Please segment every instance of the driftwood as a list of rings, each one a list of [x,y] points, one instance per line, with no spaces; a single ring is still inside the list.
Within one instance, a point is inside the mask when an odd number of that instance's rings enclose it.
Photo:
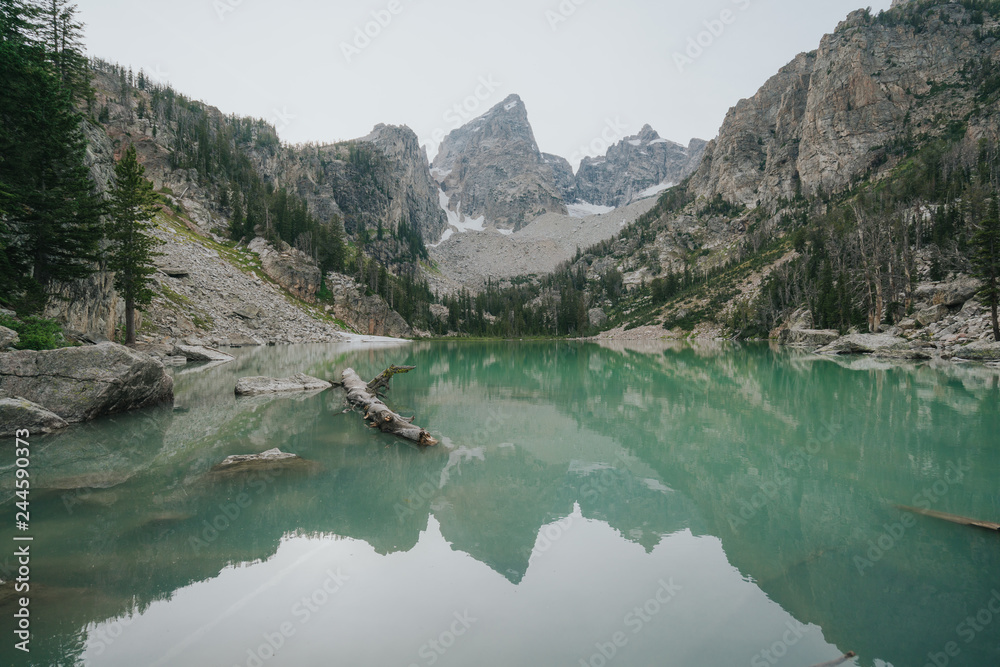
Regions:
[[[347,399],[350,405],[363,411],[365,418],[373,428],[378,428],[382,431],[417,443],[422,446],[432,446],[439,443],[426,430],[412,424],[413,418],[404,418],[387,407],[377,395],[378,388],[387,388],[392,376],[399,373],[407,372],[413,368],[392,366],[368,384],[352,369],[347,369],[342,373],[343,387],[347,393]]]
[[[813,667],[836,667],[842,664],[855,657],[856,657],[856,652],[851,651],[846,654],[840,658],[817,665]]]
[[[392,365],[367,384],[368,390],[374,395],[378,395],[380,389],[384,389],[388,390],[390,382],[394,375],[407,373],[415,368],[415,366],[400,366]]]
[[[899,509],[910,512],[943,520],[962,525],[981,528],[997,532],[1000,532],[1000,524],[996,523],[977,520],[961,516],[936,511],[904,506],[897,506]]]

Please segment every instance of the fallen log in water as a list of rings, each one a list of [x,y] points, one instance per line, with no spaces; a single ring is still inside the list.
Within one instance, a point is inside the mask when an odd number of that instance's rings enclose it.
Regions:
[[[856,652],[851,651],[846,654],[840,658],[817,665],[813,667],[836,667],[842,664],[855,657],[856,657]]]
[[[379,428],[383,432],[398,436],[424,446],[432,446],[439,443],[426,430],[412,424],[413,418],[407,419],[390,410],[377,396],[377,389],[386,387],[393,374],[410,371],[414,367],[400,367],[392,366],[370,383],[366,383],[353,369],[347,369],[342,373],[343,387],[347,393],[347,401],[354,407],[362,411],[370,426]]]
[[[906,506],[896,505],[898,509],[951,522],[957,524],[981,528],[993,531],[1000,532],[1000,523],[986,522],[952,514]]]

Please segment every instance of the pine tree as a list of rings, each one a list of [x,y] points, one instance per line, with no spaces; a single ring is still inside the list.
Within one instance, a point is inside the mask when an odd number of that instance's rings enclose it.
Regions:
[[[0,286],[5,302],[24,312],[41,312],[47,301],[47,290],[53,282],[81,279],[95,271],[102,231],[100,221],[104,208],[85,164],[86,143],[81,127],[82,116],[73,108],[72,93],[63,83],[45,47],[35,9],[15,0],[1,0],[0,5],[0,78],[4,83],[0,97],[0,190],[3,194],[4,227],[0,230],[0,243],[5,255],[0,267]]]
[[[45,0],[41,13],[44,23],[38,28],[45,41],[49,58],[62,85],[74,99],[90,100],[93,94],[90,82],[90,66],[84,54],[83,39],[83,24],[76,19],[77,7],[68,0]]]
[[[1000,324],[998,324],[998,305],[1000,305],[1000,209],[998,209],[999,192],[993,198],[986,215],[972,240],[973,247],[972,262],[974,275],[983,281],[983,285],[978,294],[991,309],[994,340],[1000,343]]]
[[[153,250],[161,242],[151,234],[151,222],[158,209],[159,199],[154,190],[153,183],[144,177],[145,168],[138,162],[134,146],[130,146],[115,168],[115,176],[110,184],[111,190],[110,221],[108,235],[110,241],[108,269],[115,271],[114,285],[126,302],[126,345],[135,346],[135,307],[149,305],[154,294],[150,286],[155,269],[152,265],[152,258],[159,254]]]

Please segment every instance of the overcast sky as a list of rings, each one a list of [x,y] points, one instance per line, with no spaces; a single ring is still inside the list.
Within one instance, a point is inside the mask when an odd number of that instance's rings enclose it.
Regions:
[[[152,73],[185,94],[231,113],[271,119],[284,142],[328,142],[365,136],[377,122],[409,125],[434,154],[438,137],[516,92],[524,99],[540,150],[565,156],[575,164],[586,154],[603,153],[605,139],[618,140],[649,123],[664,137],[686,144],[690,137],[713,139],[729,107],[752,94],[775,72],[800,52],[812,50],[862,0],[697,0],[281,0],[78,0],[90,54]],[[872,2],[873,10],[887,9],[891,0]]]

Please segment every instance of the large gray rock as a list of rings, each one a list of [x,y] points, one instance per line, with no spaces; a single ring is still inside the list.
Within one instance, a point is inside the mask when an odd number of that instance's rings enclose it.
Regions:
[[[282,242],[280,248],[276,249],[263,238],[256,238],[249,244],[249,249],[260,256],[262,269],[268,276],[295,296],[312,303],[320,285],[321,271],[310,256]]]
[[[0,351],[6,350],[6,349],[15,345],[19,342],[19,334],[15,331],[6,327],[0,326]]]
[[[18,430],[25,429],[31,434],[48,433],[69,426],[66,421],[42,406],[20,397],[0,399],[0,437],[13,437]]]
[[[252,377],[241,378],[236,385],[235,392],[237,396],[251,396],[276,393],[308,391],[320,391],[332,388],[332,383],[300,373],[288,378]]]
[[[366,295],[365,288],[349,277],[341,274],[327,273],[326,284],[332,293],[334,301],[331,313],[337,318],[345,322],[362,334],[392,337],[408,337],[414,334],[413,330],[397,312],[391,309],[386,301],[379,295]]]
[[[833,354],[837,355],[852,354],[870,354],[883,350],[900,350],[908,348],[908,343],[905,339],[885,334],[852,334],[840,338],[816,351],[821,354]]]
[[[225,353],[207,347],[183,345],[175,345],[173,353],[174,356],[184,356],[188,361],[201,362],[233,361],[234,357]]]
[[[21,397],[45,407],[69,422],[81,422],[105,415],[173,401],[173,382],[161,362],[148,355],[114,343],[105,343],[100,345],[45,351],[23,351],[0,354],[0,397]]]
[[[938,322],[946,317],[949,313],[949,308],[945,305],[939,304],[922,310],[917,313],[915,319],[920,325],[925,327],[931,324]]]
[[[981,286],[980,282],[974,278],[968,277],[963,277],[942,285],[936,292],[933,297],[933,304],[948,307],[954,307],[961,306],[974,297]]]
[[[588,317],[590,325],[595,328],[603,327],[608,321],[608,317],[602,308],[593,308],[588,311]]]
[[[809,347],[822,347],[830,344],[840,338],[840,332],[833,330],[804,329],[794,328],[783,330],[779,339],[782,344]]]
[[[980,341],[960,348],[953,353],[956,358],[974,361],[1000,361],[1000,343],[994,342]]]

